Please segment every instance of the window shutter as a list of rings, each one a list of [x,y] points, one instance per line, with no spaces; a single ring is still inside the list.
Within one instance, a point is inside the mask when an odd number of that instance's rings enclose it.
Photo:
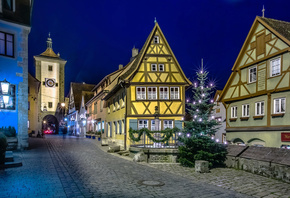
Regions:
[[[178,120],[175,120],[175,127],[179,129],[182,129],[182,121]]]
[[[130,119],[129,122],[129,128],[133,128],[131,129],[136,130],[138,129],[138,120],[136,119]]]

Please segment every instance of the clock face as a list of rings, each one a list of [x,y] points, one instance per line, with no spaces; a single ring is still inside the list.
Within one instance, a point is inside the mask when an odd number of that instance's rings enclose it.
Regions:
[[[47,77],[46,82],[46,86],[49,87],[55,87],[55,79],[48,79]]]

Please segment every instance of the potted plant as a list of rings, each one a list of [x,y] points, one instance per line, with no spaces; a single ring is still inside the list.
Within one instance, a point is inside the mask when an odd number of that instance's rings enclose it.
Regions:
[[[6,164],[5,163],[5,155],[6,149],[8,145],[6,136],[2,133],[0,131],[0,165]]]
[[[94,134],[98,137],[98,141],[102,140],[101,139],[101,132],[99,132],[101,131],[97,132]]]

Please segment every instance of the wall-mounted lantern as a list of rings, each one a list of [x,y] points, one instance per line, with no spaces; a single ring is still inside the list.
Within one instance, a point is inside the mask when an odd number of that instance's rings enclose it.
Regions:
[[[3,101],[6,106],[9,102],[10,94],[9,89],[10,91],[10,83],[5,79],[2,81],[0,81],[1,87],[1,93],[3,100]]]

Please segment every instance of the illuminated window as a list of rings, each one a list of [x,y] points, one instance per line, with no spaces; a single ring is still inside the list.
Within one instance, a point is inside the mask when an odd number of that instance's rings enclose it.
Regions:
[[[146,99],[146,88],[144,87],[139,87],[135,88],[137,89],[137,99],[141,99],[142,100]]]
[[[157,71],[157,64],[151,64],[151,71]]]
[[[170,99],[179,99],[179,87],[170,87]]]
[[[274,111],[275,115],[277,113],[285,113],[286,105],[286,98],[277,98],[279,99],[274,99]]]
[[[157,98],[157,88],[155,87],[148,87],[148,100],[156,100]]]
[[[8,56],[10,57],[14,57],[14,36],[11,34],[6,33],[2,32],[0,32],[0,55]]]
[[[271,73],[271,77],[280,75],[281,65],[281,61],[280,57],[275,59],[274,59],[270,61],[270,65],[271,67],[270,71]]]
[[[153,42],[157,44],[159,43],[159,36],[154,36],[154,38]]]
[[[255,105],[255,114],[256,116],[263,115],[264,115],[264,101],[260,101],[262,102],[256,102]]]
[[[256,67],[249,68],[249,83],[256,82],[257,72],[257,67],[255,66]]]
[[[162,72],[164,71],[164,64],[159,64],[159,71]]]
[[[231,118],[237,118],[237,106],[233,106],[232,108],[231,106]]]
[[[242,117],[249,117],[249,104],[245,104],[243,105],[242,106]]]
[[[164,129],[168,128],[172,129],[173,127],[173,121],[171,120],[165,120],[164,119],[163,124]]]
[[[169,99],[169,97],[168,94],[169,96],[168,91],[168,87],[160,87],[159,91],[160,99]]]
[[[138,120],[138,129],[147,128],[148,128],[148,120]]]

